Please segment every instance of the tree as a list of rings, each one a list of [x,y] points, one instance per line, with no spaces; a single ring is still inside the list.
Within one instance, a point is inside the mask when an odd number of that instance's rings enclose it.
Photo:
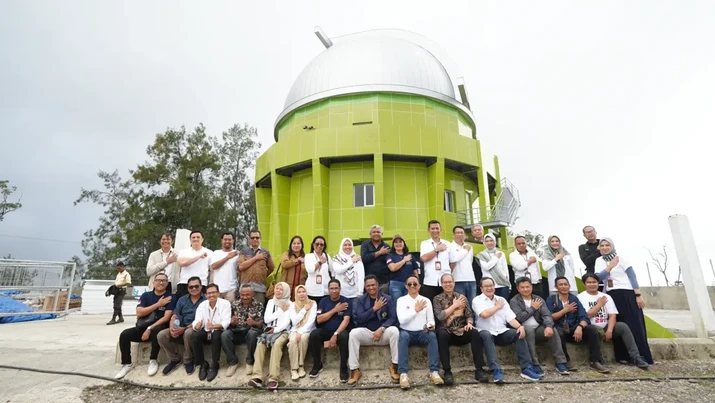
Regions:
[[[248,174],[253,167],[259,145],[253,139],[257,131],[247,125],[241,127],[236,125],[223,134],[223,144],[219,139],[207,135],[202,124],[189,133],[185,127],[170,129],[156,135],[154,143],[147,147],[148,161],[129,171],[131,178],[123,180],[116,171],[111,174],[100,171],[99,176],[104,182],[104,190],[82,190],[75,204],[90,202],[106,207],[97,229],[86,231],[82,251],[87,257],[87,278],[113,277],[116,262],[122,260],[133,277],[143,280],[147,256],[158,247],[161,233],[172,232],[179,228],[198,229],[204,234],[204,246],[219,248],[221,233],[231,229],[238,235],[247,232],[241,225],[252,225],[255,221],[255,203],[252,191],[253,185]]]
[[[669,258],[667,250],[667,246],[665,243],[662,247],[662,252],[655,254],[648,248],[652,263],[656,266],[657,270],[663,274],[665,280],[666,286],[671,286],[667,275],[667,271],[669,263]]]
[[[4,217],[8,214],[21,208],[22,204],[20,203],[22,196],[18,197],[17,202],[10,202],[9,199],[17,190],[17,186],[10,186],[8,180],[0,180],[0,222],[3,221]]]
[[[541,258],[543,257],[544,237],[543,235],[537,233],[533,233],[528,230],[523,231],[517,234],[513,233],[510,229],[507,234],[511,237],[522,236],[526,239],[527,247],[531,249]]]

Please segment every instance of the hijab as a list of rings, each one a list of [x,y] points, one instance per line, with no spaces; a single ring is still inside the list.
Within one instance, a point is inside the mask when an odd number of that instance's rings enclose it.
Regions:
[[[600,250],[600,246],[604,241],[610,244],[611,248],[611,252],[607,254],[602,254],[604,261],[609,262],[614,259],[617,255],[616,249],[614,244],[611,238],[604,238],[599,241],[599,248]]]
[[[562,253],[566,255],[570,254],[562,245],[559,237],[555,235],[551,235],[548,239],[546,247],[544,249],[544,260],[555,260],[557,254]],[[556,277],[560,277],[565,276],[565,264],[563,259],[559,259],[556,263]],[[551,240],[554,238],[558,239],[560,244],[559,248],[555,249],[551,247]]]
[[[274,295],[273,301],[275,307],[279,308],[286,304],[286,303],[290,303],[290,294],[291,296],[290,286],[285,282],[280,282],[275,285],[275,287],[282,287],[284,292],[283,294],[283,298],[278,299],[275,295],[275,292]]]
[[[354,250],[354,246],[350,238],[344,238],[341,242],[339,252],[335,256],[333,260],[342,267],[349,266],[347,270],[343,274],[344,279],[347,284],[351,286],[355,286],[357,279],[357,270],[355,270],[355,263],[351,260],[356,254]],[[350,254],[345,253],[343,250],[343,245],[348,241],[353,248]]]
[[[297,291],[301,288],[307,291],[307,288],[303,285],[299,285],[294,288],[295,299],[294,304],[296,313],[300,312],[304,307],[309,300],[307,293],[303,300],[299,300],[297,296],[298,292]],[[310,315],[306,314],[301,321],[296,324],[295,327],[300,327],[304,326],[308,319]]]
[[[485,246],[485,250],[479,253],[478,256],[482,261],[487,262],[491,260],[493,255],[499,252],[496,246],[496,238],[491,234],[486,234],[483,239]],[[508,268],[507,269],[507,273],[503,273],[500,263],[499,261],[495,267],[497,270],[492,269],[490,272],[492,277],[496,284],[495,285],[505,286],[509,287]],[[486,248],[486,240],[491,238],[494,242],[494,248]]]

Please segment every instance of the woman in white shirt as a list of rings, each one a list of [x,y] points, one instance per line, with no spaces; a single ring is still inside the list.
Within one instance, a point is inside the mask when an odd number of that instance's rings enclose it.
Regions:
[[[344,238],[341,243],[341,248],[339,252],[333,259],[331,266],[335,278],[339,280],[341,285],[340,295],[351,301],[363,294],[364,286],[364,268],[361,257],[354,252],[352,240],[348,238]]]
[[[547,244],[543,250],[543,266],[548,274],[549,293],[555,296],[558,292],[555,287],[555,279],[558,277],[564,277],[569,281],[570,287],[570,292],[577,297],[578,291],[574,275],[574,263],[573,258],[570,254],[561,244],[560,238],[555,235],[550,235]]]
[[[312,240],[310,253],[305,256],[305,267],[308,275],[305,284],[308,297],[317,303],[328,293],[328,283],[330,279],[330,256],[325,252],[327,245],[325,238],[320,234]]]
[[[483,278],[493,278],[495,285],[495,294],[508,300],[510,292],[510,284],[508,266],[504,253],[496,249],[496,242],[495,237],[491,234],[487,234],[483,239],[485,250],[478,254]]]
[[[290,289],[287,283],[281,281],[275,285],[274,292],[274,297],[268,301],[264,315],[264,322],[267,326],[263,333],[258,337],[256,349],[254,354],[255,360],[252,373],[257,377],[250,380],[247,385],[259,388],[263,386],[263,365],[266,352],[271,349],[268,382],[266,386],[269,390],[273,390],[277,389],[280,375],[280,364],[283,352],[283,347],[288,343],[291,322],[290,315],[290,310],[292,306],[290,299]]]
[[[647,338],[647,332],[643,312],[645,304],[641,295],[635,272],[630,264],[624,257],[617,254],[612,238],[602,238],[599,244],[599,249],[602,255],[595,261],[595,272],[601,281],[604,281],[608,293],[611,297],[618,311],[617,322],[623,322],[628,325],[635,340],[641,355],[650,365],[654,364]],[[628,356],[620,352],[619,356]]]
[[[306,286],[300,285],[294,289],[295,300],[293,306],[290,310],[291,326],[292,326],[289,337],[288,347],[291,369],[291,378],[294,382],[300,378],[305,377],[304,362],[307,352],[310,333],[316,328],[317,307],[317,303],[308,298]]]

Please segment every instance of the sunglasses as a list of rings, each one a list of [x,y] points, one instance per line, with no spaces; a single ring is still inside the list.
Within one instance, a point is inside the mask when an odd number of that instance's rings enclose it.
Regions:
[[[415,287],[419,286],[419,283],[413,282],[412,282],[405,284],[409,287]]]
[[[201,288],[201,286],[199,285],[190,285],[192,286],[188,286],[188,289],[192,290]]]
[[[255,240],[257,240],[261,238],[258,236],[253,236],[251,237],[250,238],[250,239]]]

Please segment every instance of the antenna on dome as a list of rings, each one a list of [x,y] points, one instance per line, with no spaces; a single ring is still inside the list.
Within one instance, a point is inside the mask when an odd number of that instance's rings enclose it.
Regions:
[[[463,77],[460,77],[456,79],[457,83],[457,84],[462,104],[470,110],[471,110],[470,104],[469,103],[467,91],[464,79]]]
[[[326,49],[334,45],[332,41],[319,26],[315,26],[314,29],[314,33],[325,47]]]

